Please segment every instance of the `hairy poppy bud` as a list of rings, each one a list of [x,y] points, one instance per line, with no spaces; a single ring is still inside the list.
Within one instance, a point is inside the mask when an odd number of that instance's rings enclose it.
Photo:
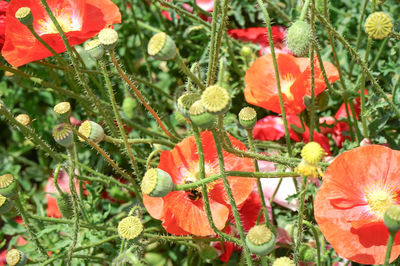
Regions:
[[[367,19],[365,23],[365,30],[368,35],[369,36],[374,39],[383,39],[385,38],[391,33],[393,26],[392,20],[388,15],[383,12],[375,12],[371,14],[370,14]]]
[[[147,47],[148,54],[159,60],[170,60],[175,58],[177,53],[176,51],[176,47],[175,43],[171,38],[170,36],[163,32],[158,32],[160,33],[155,34],[150,40]]]
[[[246,108],[242,108],[238,115],[240,124],[245,128],[248,129],[252,129],[255,125],[257,121],[257,114],[255,110],[253,108],[249,107],[244,107]]]
[[[20,114],[14,118],[21,124],[25,126],[29,125],[31,121],[29,116],[26,114]]]
[[[251,252],[257,255],[262,256],[267,255],[273,248],[275,244],[275,236],[269,228],[265,225],[256,225],[250,229],[247,235],[245,240],[246,244]]]
[[[193,103],[197,101],[201,98],[199,94],[195,93],[188,93],[190,94],[185,94],[179,97],[177,101],[177,107],[180,112],[184,117],[189,118],[189,110]]]
[[[142,181],[141,185],[141,189],[143,193],[153,197],[163,197],[167,195],[173,188],[174,185],[170,176],[168,173],[160,169],[156,168],[150,168],[145,174]]]
[[[63,123],[58,125],[54,128],[54,129],[52,133],[54,140],[59,144],[64,147],[68,148],[72,146],[73,142],[73,133],[70,125],[65,123]]]
[[[108,28],[104,28],[99,32],[98,37],[99,41],[102,45],[104,49],[109,50],[110,50],[114,49],[117,44],[118,40],[118,34],[114,29]]]
[[[304,55],[307,50],[311,41],[311,28],[309,24],[303,21],[296,21],[289,27],[286,38],[286,41],[289,49],[294,55],[299,56]]]
[[[138,104],[137,100],[135,98],[131,97],[125,97],[123,101],[122,108],[122,109],[125,114],[129,119],[133,119],[135,117],[135,113],[134,111],[136,108]]]
[[[91,57],[95,60],[98,60],[102,58],[105,52],[103,47],[99,39],[94,39],[87,41],[84,46],[85,50],[89,55]]]
[[[71,195],[68,194],[64,192],[57,196],[57,205],[59,210],[63,217],[70,219],[72,218],[74,214],[72,200]]]
[[[199,100],[192,104],[192,105],[189,110],[190,118],[193,123],[197,126],[201,128],[211,128],[215,126],[216,119],[215,116],[206,111],[201,100]]]
[[[304,262],[314,262],[314,261],[316,257],[316,251],[315,249],[310,247],[307,245],[302,244],[300,247],[300,260]]]
[[[390,233],[397,233],[400,229],[400,205],[390,205],[386,210],[384,216],[384,222]]]
[[[0,194],[5,197],[10,198],[14,197],[16,194],[16,189],[17,183],[13,175],[10,174],[0,175]]]
[[[208,245],[204,245],[200,247],[200,249],[199,253],[200,257],[201,257],[206,260],[213,260],[217,258],[218,257],[218,253],[216,249],[215,248]]]
[[[134,216],[130,216],[121,220],[118,225],[118,233],[121,237],[126,239],[131,240],[139,238],[143,231],[143,226],[140,219],[138,217]]]
[[[230,97],[228,91],[224,88],[217,85],[213,85],[205,89],[202,94],[201,97],[202,102],[204,107],[209,113],[217,115],[218,114],[222,114],[229,110],[231,102]]]
[[[23,24],[27,26],[32,25],[33,21],[33,16],[30,8],[28,7],[20,7],[15,14],[15,16],[21,24]]]
[[[8,265],[13,266],[21,266],[25,265],[27,260],[26,256],[23,252],[16,249],[12,249],[8,251],[6,255],[6,261]]]
[[[87,120],[81,124],[78,130],[80,133],[97,144],[104,140],[105,136],[103,128],[98,124],[92,121]],[[79,137],[80,142],[85,140]]]

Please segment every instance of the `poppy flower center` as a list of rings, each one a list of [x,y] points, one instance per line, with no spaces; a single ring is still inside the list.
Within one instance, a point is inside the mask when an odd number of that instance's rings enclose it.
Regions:
[[[71,11],[63,9],[59,9],[53,10],[53,12],[57,20],[61,27],[64,32],[76,31],[80,31],[82,27],[82,25],[81,20],[72,14]],[[37,21],[36,29],[35,30],[37,31],[39,35],[51,34],[58,33],[57,29],[53,22],[51,20],[48,16],[44,18]]]
[[[392,205],[395,204],[397,196],[398,196],[394,186],[392,186],[389,184],[383,184],[380,183],[369,186],[365,189],[365,197],[368,204],[369,209],[374,215],[380,219],[383,219],[384,214],[387,208]]]
[[[198,162],[192,162],[187,170],[186,168],[185,171],[183,180],[185,184],[193,183],[199,181],[201,178],[199,166]],[[201,187],[196,187],[198,188],[194,188],[187,190],[189,199],[194,200],[196,200],[201,199],[202,195],[202,191]],[[205,177],[208,177],[214,175],[218,173],[215,168],[211,165],[206,163],[205,166]],[[212,190],[214,186],[214,182],[212,182],[207,184],[207,191]]]
[[[292,73],[287,73],[281,77],[281,92],[287,96],[288,100],[294,100],[294,97],[290,89],[292,85],[295,81],[295,79]]]

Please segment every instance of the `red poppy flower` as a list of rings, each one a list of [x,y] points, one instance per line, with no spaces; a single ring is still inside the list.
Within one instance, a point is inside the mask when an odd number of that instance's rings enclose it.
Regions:
[[[28,29],[15,18],[15,14],[18,9],[22,7],[30,7],[34,18],[33,25],[35,30],[41,37],[48,44],[58,53],[64,52],[66,49],[57,31],[40,2],[35,0],[12,0],[9,5],[6,21],[6,40],[3,47],[2,54],[7,61],[12,65],[16,67],[23,65],[30,62],[52,56],[51,52],[47,49],[32,35]],[[70,45],[75,45],[80,44],[88,39],[93,37],[101,30],[107,26],[121,21],[121,16],[118,7],[109,0],[49,0],[48,3],[68,38]]]
[[[324,175],[323,184],[318,191],[314,203],[314,212],[315,218],[324,236],[340,256],[362,264],[383,264],[386,250],[386,246],[389,233],[383,222],[383,215],[388,206],[394,204],[400,204],[400,181],[398,177],[400,173],[400,151],[395,151],[381,145],[370,145],[357,148],[339,155],[328,168]],[[400,253],[400,234],[397,234],[392,251],[391,260],[395,259]]]
[[[247,42],[251,42],[255,44],[258,44],[263,47],[269,46],[268,32],[266,27],[251,27],[244,29],[232,29],[227,31],[228,34],[235,39]],[[286,29],[281,26],[272,26],[272,36],[274,43],[280,43],[284,42],[286,35]]]
[[[6,1],[0,1],[0,50],[1,50],[4,44],[5,38],[6,18],[6,13],[8,6],[8,2]]]
[[[188,197],[193,192],[187,191],[172,191],[167,196],[158,198],[143,195],[143,202],[147,210],[151,216],[162,221],[163,226],[167,232],[177,235],[185,235],[192,234],[202,236],[211,235],[215,234],[209,224],[204,208],[203,198],[193,200]],[[199,175],[199,162],[196,145],[194,137],[189,137],[180,142],[170,151],[164,151],[161,155],[160,162],[158,168],[170,174],[173,182],[176,184],[182,184],[188,181],[196,180]],[[214,222],[218,229],[223,229],[229,217],[230,207],[228,199],[221,178],[207,186],[209,194],[209,200]],[[204,152],[206,175],[208,176],[219,173],[218,158],[212,134],[208,131],[201,133],[201,138]],[[246,200],[252,191],[254,186],[255,180],[251,178],[228,177],[229,181],[236,203],[240,205]],[[224,152],[224,160],[226,170],[254,171],[254,167],[251,159],[238,157],[230,153]],[[246,150],[246,147],[238,140],[230,136],[230,140],[235,147],[242,150]]]
[[[277,61],[280,77],[280,81],[284,107],[287,114],[298,114],[306,108],[303,102],[303,97],[311,94],[310,63],[309,58],[299,58],[286,54],[277,54]],[[281,113],[273,63],[272,55],[265,55],[255,60],[250,66],[246,73],[244,79],[246,86],[244,92],[246,100],[249,103],[277,113]],[[315,58],[315,70],[314,74],[315,80],[315,95],[321,93],[326,87],[325,83],[320,70],[318,60]],[[324,61],[324,65],[330,84],[339,78],[338,70],[330,63]]]

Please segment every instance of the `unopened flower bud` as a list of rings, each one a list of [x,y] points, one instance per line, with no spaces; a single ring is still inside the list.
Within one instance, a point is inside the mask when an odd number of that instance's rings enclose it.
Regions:
[[[98,124],[92,121],[86,120],[88,121],[83,122],[79,128],[78,131],[87,138],[91,140],[97,144],[104,140],[105,136],[103,128]],[[80,137],[79,138],[80,141],[84,141],[84,139]]]
[[[190,118],[194,125],[195,125],[201,128],[211,128],[215,126],[216,118],[215,116],[206,111],[201,100],[199,100],[192,104],[192,105],[189,110],[189,112]]]
[[[245,58],[248,58],[252,56],[252,51],[250,47],[248,46],[242,46],[242,47],[240,51],[241,56]]]
[[[315,258],[316,258],[316,250],[307,245],[303,244],[300,247],[300,260],[304,262],[314,262]]]
[[[247,235],[245,240],[246,244],[251,252],[257,255],[262,256],[267,255],[273,248],[275,244],[275,236],[269,228],[265,225],[256,225],[250,229]]]
[[[143,230],[143,226],[140,219],[138,217],[134,216],[128,216],[120,221],[118,225],[118,232],[121,237],[130,240],[137,239],[142,234]]]
[[[179,97],[177,101],[177,107],[180,112],[184,117],[189,118],[189,110],[193,103],[199,100],[200,100],[200,95],[196,93],[187,93],[189,94],[185,94]]]
[[[296,21],[289,27],[286,38],[286,41],[289,49],[294,55],[299,56],[304,55],[307,50],[311,41],[311,28],[309,24],[303,21]]]
[[[375,12],[371,14],[370,14],[366,20],[365,25],[365,30],[368,35],[369,36],[374,39],[383,39],[387,37],[391,32],[393,27],[392,19],[386,14],[383,12]]]
[[[400,230],[400,205],[390,205],[386,210],[384,216],[384,222],[389,231],[390,232],[395,234],[396,233]]]
[[[218,114],[222,114],[229,110],[231,102],[231,100],[228,91],[224,88],[217,85],[214,85],[209,87],[204,90],[201,96],[201,98],[203,105],[207,112],[217,115]]]
[[[26,264],[27,258],[25,254],[21,251],[16,249],[12,249],[8,251],[6,255],[6,261],[8,265],[13,266],[22,266]]]
[[[138,104],[137,100],[135,98],[131,97],[125,97],[123,101],[122,108],[122,109],[125,114],[129,119],[133,119],[135,116],[135,112],[134,112]]]
[[[158,32],[160,33],[155,34],[150,40],[147,47],[148,54],[159,60],[170,60],[175,58],[176,56],[176,47],[175,43],[170,36],[163,32]]]
[[[213,260],[217,258],[218,257],[218,253],[216,249],[213,247],[206,244],[206,245],[200,247],[200,249],[199,253],[200,257],[206,260]]]
[[[28,26],[28,25],[32,25],[33,21],[33,16],[30,8],[28,7],[20,7],[15,14],[15,16],[21,24]]]
[[[29,125],[31,121],[29,116],[26,114],[20,114],[14,118],[21,124],[25,126],[28,126]]]
[[[281,257],[277,259],[273,262],[272,266],[295,266],[295,264],[290,258],[286,257]]]
[[[249,107],[244,107],[246,108],[242,108],[238,115],[240,124],[245,128],[248,129],[252,129],[255,125],[257,121],[257,114],[255,110],[253,108]]]
[[[95,60],[98,60],[102,58],[105,52],[103,47],[99,39],[94,39],[87,41],[84,46],[85,50],[89,55],[91,57]]]
[[[72,146],[73,142],[73,132],[70,125],[65,123],[64,123],[57,125],[53,130],[52,134],[55,141],[62,146],[68,148]]]
[[[14,205],[14,201],[0,194],[0,214],[1,214],[9,212]]]
[[[58,210],[59,208],[60,212],[64,218],[70,219],[72,218],[74,214],[73,207],[72,198],[70,194],[66,193],[63,192],[63,193],[57,196],[57,201],[56,199]]]
[[[14,197],[16,194],[16,189],[17,183],[13,175],[10,174],[0,175],[0,194],[5,197],[10,198]]]
[[[143,193],[148,195],[152,197],[163,197],[167,195],[173,188],[174,185],[170,176],[168,173],[158,168],[150,168],[145,174],[142,181],[141,185],[141,189]]]
[[[109,50],[110,50],[114,49],[117,44],[118,40],[118,34],[114,29],[108,28],[104,28],[99,32],[98,37],[99,41],[102,45],[104,49]]]

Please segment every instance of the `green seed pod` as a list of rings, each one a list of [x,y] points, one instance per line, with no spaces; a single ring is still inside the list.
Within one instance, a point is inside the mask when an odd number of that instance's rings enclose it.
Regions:
[[[393,23],[391,17],[385,13],[383,12],[375,12],[371,14],[370,14],[366,20],[365,25],[365,30],[368,35],[369,36],[374,39],[383,39],[387,37],[391,32],[393,27]]]
[[[384,216],[384,222],[389,231],[390,232],[395,234],[396,233],[400,230],[400,205],[390,205],[386,210]]]
[[[158,60],[164,60],[164,61],[173,59],[175,58],[177,53],[176,51],[176,47],[175,43],[170,36],[163,32],[158,32],[160,33],[155,34],[150,40],[147,47],[148,54]]]
[[[204,129],[211,128],[215,127],[216,117],[205,110],[201,100],[198,100],[190,107],[189,112],[191,121],[197,126]]]
[[[256,225],[250,229],[247,235],[245,240],[246,244],[251,252],[257,255],[262,256],[266,255],[270,252],[271,252],[274,247],[275,243],[275,236],[269,228],[265,225]]]
[[[25,126],[28,126],[29,125],[31,121],[29,116],[26,114],[20,114],[14,118],[21,124]]]
[[[207,112],[208,112],[215,115],[222,114],[229,110],[231,104],[231,100],[228,91],[224,88],[217,85],[214,85],[209,87],[204,90],[201,96],[202,103]]]
[[[277,259],[273,262],[272,266],[295,266],[295,264],[290,258],[286,257],[281,257]]]
[[[8,198],[13,198],[16,194],[17,187],[17,183],[13,175],[9,174],[5,174],[5,175],[0,176],[0,195],[1,195]]]
[[[315,249],[303,244],[300,247],[300,260],[304,262],[314,262],[316,257],[316,251]]]
[[[97,144],[104,140],[105,136],[103,128],[98,124],[92,121],[87,120],[81,124],[78,130],[79,132],[80,133]],[[80,137],[79,138],[80,141],[84,141],[84,139]]]
[[[135,98],[131,97],[125,97],[123,101],[122,108],[122,109],[124,113],[129,119],[133,119],[135,116],[135,112],[134,112],[138,104],[137,100]]]
[[[22,251],[16,249],[12,249],[8,251],[6,255],[6,261],[8,265],[13,266],[21,266],[25,265],[27,261],[27,257],[26,256]]]
[[[71,195],[63,192],[63,193],[58,195],[57,198],[57,205],[61,213],[64,218],[71,219],[74,215],[72,199]]]
[[[168,173],[160,169],[156,168],[152,168],[148,170],[147,171],[144,176],[141,185],[141,189],[143,193],[148,195],[152,197],[163,197],[165,196],[173,189],[174,185],[170,176]]]
[[[64,147],[68,148],[72,146],[73,142],[73,133],[70,125],[65,123],[63,123],[58,125],[54,128],[54,129],[52,133],[54,140],[59,144]]]
[[[6,213],[9,212],[14,205],[14,204],[13,200],[7,198],[1,195],[0,196],[0,214]]]
[[[286,40],[289,49],[294,55],[299,56],[301,56],[305,54],[308,48],[311,41],[311,28],[309,24],[303,21],[295,21],[289,28],[287,33]]]
[[[248,46],[242,46],[241,50],[240,51],[240,55],[245,58],[251,58],[252,54],[252,51],[250,47]]]
[[[32,25],[33,21],[33,16],[30,8],[28,7],[20,7],[15,14],[15,16],[21,24],[25,25],[27,26]]]
[[[95,60],[97,60],[101,59],[104,55],[105,51],[99,39],[94,39],[87,41],[84,46],[85,50],[89,55],[89,56]]]
[[[104,28],[99,32],[98,37],[99,41],[102,45],[104,49],[109,50],[110,50],[114,49],[117,44],[118,40],[118,34],[114,29],[108,28]]]
[[[182,115],[187,118],[189,118],[190,114],[189,115],[189,110],[193,103],[197,101],[201,98],[199,94],[195,93],[187,93],[189,94],[185,94],[179,97],[177,101],[177,108]]]
[[[249,107],[244,107],[246,108],[242,108],[242,109],[239,113],[238,118],[239,116],[239,121],[242,126],[243,127],[247,129],[252,129],[255,125],[257,121],[257,114],[255,110],[253,108]]]
[[[118,225],[118,232],[121,237],[130,240],[137,239],[142,235],[143,231],[143,225],[138,217],[134,216],[128,216],[121,220]]]
[[[53,109],[56,114],[57,114],[63,118],[69,118],[69,117],[71,113],[71,106],[69,102],[61,102],[57,104],[56,104]]]

